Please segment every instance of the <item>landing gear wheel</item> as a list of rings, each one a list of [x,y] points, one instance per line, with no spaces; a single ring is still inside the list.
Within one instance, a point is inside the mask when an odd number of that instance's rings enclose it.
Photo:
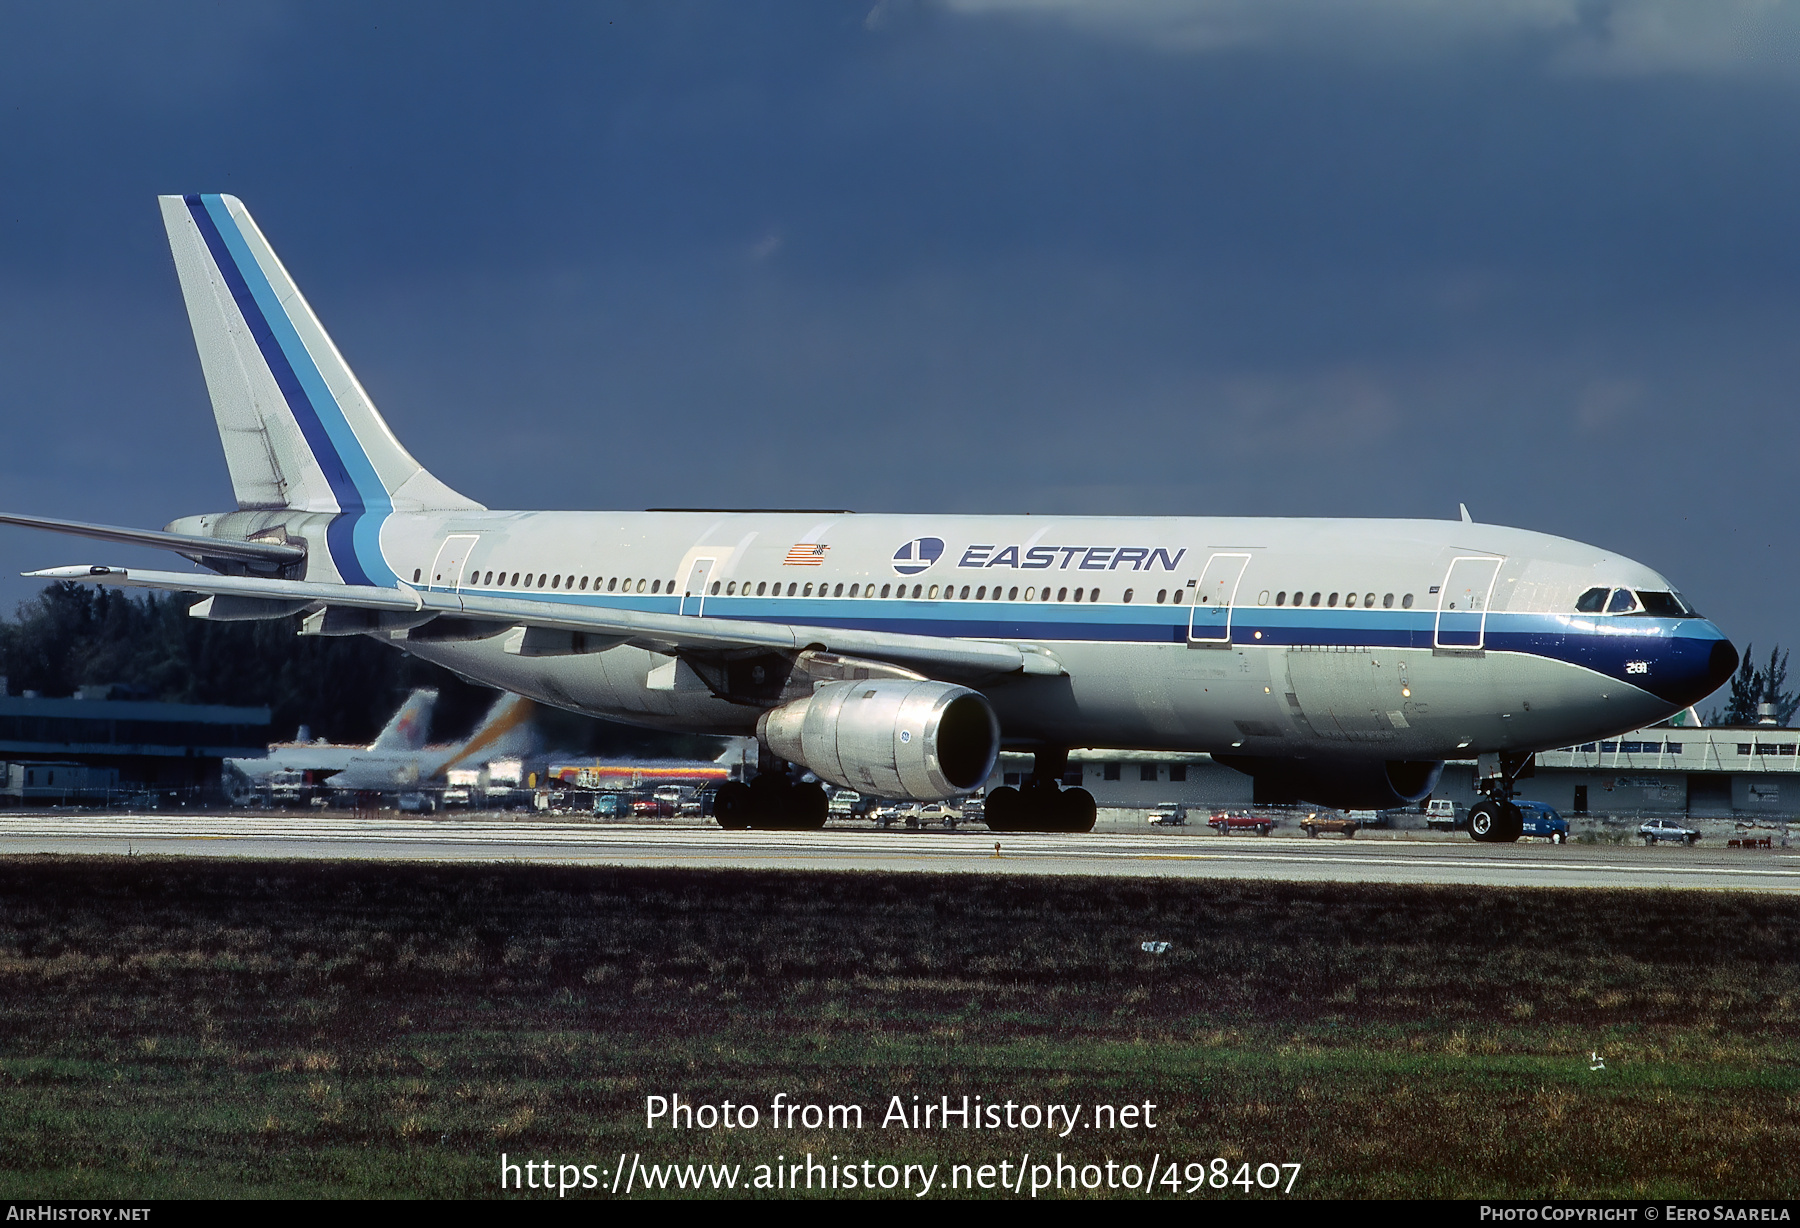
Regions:
[[[1005,786],[991,790],[985,799],[983,817],[989,829],[998,832],[1012,832],[1022,830],[1021,823],[1024,817],[1024,800],[1019,790],[1010,786]]]
[[[1083,788],[1069,788],[1054,797],[1055,816],[1058,820],[1057,830],[1074,833],[1092,832],[1097,816],[1097,804],[1091,793]]]
[[[1499,833],[1503,828],[1504,821],[1500,803],[1491,799],[1483,799],[1470,808],[1467,828],[1472,838],[1479,842],[1496,842],[1503,838]]]
[[[799,785],[791,790],[787,803],[789,826],[797,830],[816,830],[824,828],[829,812],[829,800],[822,785],[815,782]]]
[[[1524,828],[1524,818],[1521,809],[1509,801],[1503,804],[1504,827],[1497,839],[1503,842],[1516,842],[1522,837]]]
[[[714,817],[720,827],[729,830],[745,830],[751,827],[754,808],[754,794],[748,785],[739,781],[729,781],[718,788],[713,807]]]
[[[752,801],[751,827],[759,829],[780,829],[784,826],[790,804],[791,784],[785,777],[771,773],[757,775],[749,784]]]

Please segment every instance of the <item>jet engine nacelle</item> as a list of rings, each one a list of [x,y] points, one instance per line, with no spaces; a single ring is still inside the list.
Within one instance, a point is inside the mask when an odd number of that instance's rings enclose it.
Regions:
[[[966,687],[924,680],[873,679],[831,682],[819,687],[812,695],[767,712],[758,720],[757,736],[774,755],[801,764],[823,780],[875,797],[931,801],[966,793],[981,786],[992,773],[999,749],[1000,723],[983,695]]]
[[[1214,755],[1215,761],[1254,777],[1254,802],[1269,805],[1309,802],[1344,809],[1380,809],[1419,802],[1435,790],[1444,765],[1441,761],[1378,761],[1262,758],[1250,756]]]

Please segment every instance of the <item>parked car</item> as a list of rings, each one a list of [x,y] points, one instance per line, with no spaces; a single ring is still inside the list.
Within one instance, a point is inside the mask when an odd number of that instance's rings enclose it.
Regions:
[[[1467,810],[1460,810],[1454,802],[1448,799],[1434,799],[1428,802],[1425,811],[1427,825],[1430,829],[1438,831],[1447,831],[1460,830],[1467,825]]]
[[[1214,813],[1208,821],[1208,825],[1221,835],[1228,835],[1234,832],[1248,832],[1253,831],[1262,836],[1268,836],[1275,825],[1272,819],[1249,812],[1241,811],[1222,811]]]
[[[1544,803],[1515,799],[1514,804],[1520,809],[1523,821],[1522,836],[1546,838],[1555,843],[1566,843],[1569,829],[1569,823],[1560,816],[1556,810]]]
[[[1187,809],[1184,803],[1165,803],[1153,807],[1148,813],[1147,820],[1150,825],[1173,826],[1182,826],[1187,824]]]
[[[1350,818],[1354,819],[1360,827],[1370,828],[1385,826],[1386,821],[1382,814],[1375,810],[1353,810],[1348,812]]]
[[[1361,824],[1357,819],[1349,815],[1326,811],[1309,814],[1301,820],[1301,828],[1310,837],[1316,838],[1322,831],[1343,834],[1348,838],[1353,838]]]
[[[602,793],[595,796],[592,802],[592,813],[599,816],[608,817],[615,817],[621,813],[621,797],[615,793]]]
[[[1671,820],[1659,819],[1651,819],[1640,825],[1638,832],[1647,846],[1664,841],[1672,841],[1692,845],[1701,837],[1699,832],[1681,825]]]

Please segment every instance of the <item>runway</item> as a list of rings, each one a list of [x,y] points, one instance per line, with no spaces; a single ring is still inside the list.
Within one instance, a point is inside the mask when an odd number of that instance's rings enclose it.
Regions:
[[[1218,837],[1187,830],[1076,835],[995,834],[977,825],[955,831],[906,831],[848,828],[809,832],[726,832],[709,825],[624,825],[550,819],[347,817],[235,813],[165,816],[42,814],[0,816],[0,855],[42,854],[197,856],[257,859],[350,859],[670,867],[1084,875],[1572,887],[1619,887],[1800,892],[1800,851],[1524,843],[1489,846],[1465,840]]]

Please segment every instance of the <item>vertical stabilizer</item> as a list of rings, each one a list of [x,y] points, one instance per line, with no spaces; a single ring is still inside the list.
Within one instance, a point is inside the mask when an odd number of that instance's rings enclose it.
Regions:
[[[339,513],[328,534],[332,558],[346,582],[390,585],[395,581],[377,549],[381,520],[392,510],[475,509],[482,507],[439,482],[406,451],[384,421],[241,202],[230,196],[206,194],[159,197],[166,227],[239,507]]]
[[[397,711],[373,742],[369,749],[379,751],[415,751],[425,746],[438,693],[435,689],[421,688],[413,691],[401,708]]]

